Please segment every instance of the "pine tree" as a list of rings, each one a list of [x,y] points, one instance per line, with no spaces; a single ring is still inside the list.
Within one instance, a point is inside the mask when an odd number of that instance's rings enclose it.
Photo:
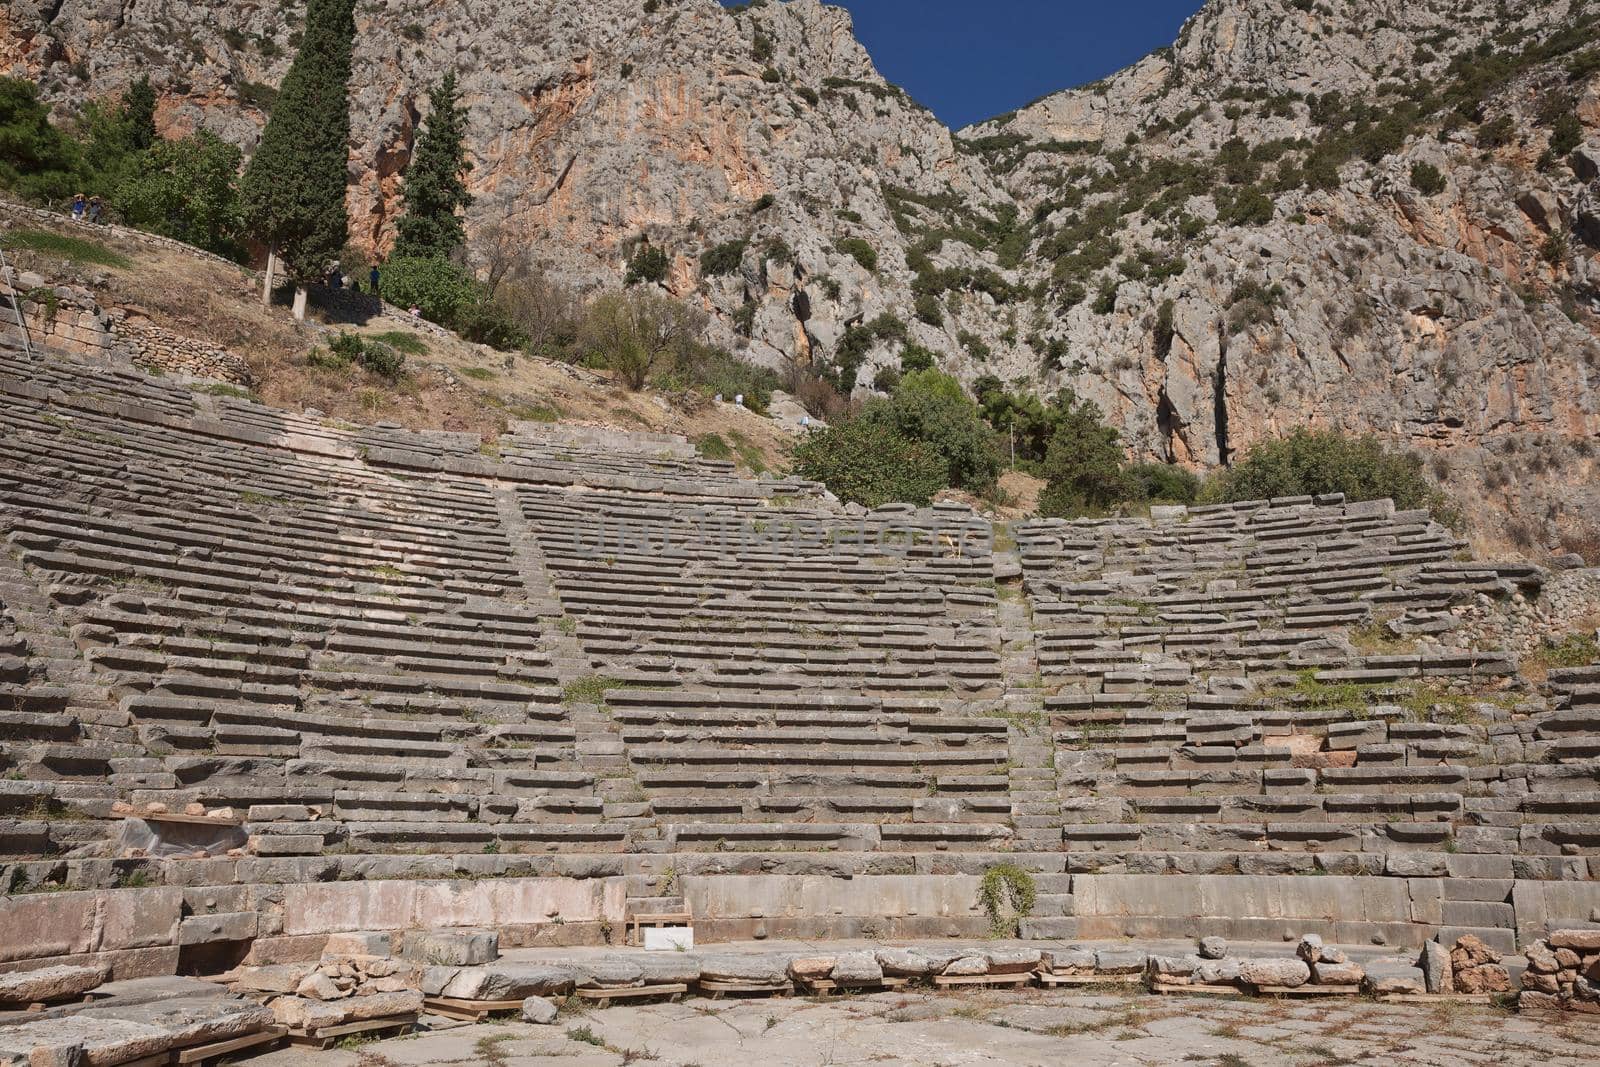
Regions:
[[[258,148],[244,176],[241,194],[248,231],[285,262],[289,275],[300,287],[321,276],[340,255],[348,236],[346,193],[350,123],[348,92],[354,31],[353,0],[308,0],[306,29],[299,53],[284,80]]]
[[[406,173],[403,194],[405,210],[398,223],[398,236],[393,252],[394,257],[450,259],[467,241],[460,212],[472,203],[463,178],[472,166],[465,158],[466,110],[460,106],[455,73],[449,73],[430,91],[430,111],[415,154]]]

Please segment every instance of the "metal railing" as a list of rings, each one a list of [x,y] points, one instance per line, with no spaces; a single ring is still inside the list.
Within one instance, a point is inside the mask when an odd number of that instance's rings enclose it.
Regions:
[[[11,308],[15,323],[21,334],[25,353],[31,359],[34,355],[31,344],[31,335],[18,298],[18,290],[20,283],[20,274],[12,269],[6,256],[3,244],[0,244],[0,277],[5,280]]]

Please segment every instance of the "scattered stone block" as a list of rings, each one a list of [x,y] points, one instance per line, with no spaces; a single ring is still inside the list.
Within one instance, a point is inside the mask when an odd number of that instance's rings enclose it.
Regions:
[[[942,971],[945,976],[960,977],[966,977],[979,976],[988,974],[988,963],[985,957],[979,956],[965,956],[957,959],[948,964]]]
[[[1600,952],[1600,929],[1565,929],[1552,932],[1548,939],[1549,945],[1555,948],[1563,948],[1586,952]]]
[[[449,998],[465,1000],[501,1000],[522,999],[529,995],[556,996],[566,995],[574,987],[575,975],[569,968],[538,964],[513,964],[501,963],[490,967],[465,967],[458,970],[442,988],[439,995]]]
[[[342,932],[329,935],[323,954],[324,958],[365,956],[386,957],[392,955],[392,944],[391,935],[386,932]]]
[[[539,1025],[547,1025],[552,1024],[556,1021],[558,1014],[557,1006],[543,996],[531,995],[523,1000],[520,1015],[523,1021]]]
[[[1451,955],[1437,941],[1429,941],[1423,947],[1420,962],[1425,978],[1427,992],[1435,994],[1445,994],[1454,992],[1455,987]]]
[[[631,960],[619,958],[598,958],[567,965],[572,974],[577,988],[586,989],[625,988],[644,984],[642,969]]]
[[[1403,960],[1387,958],[1369,962],[1366,967],[1366,976],[1363,986],[1364,990],[1375,995],[1392,994],[1422,994],[1426,992],[1425,978],[1421,969]]]
[[[39,1002],[45,1003],[77,997],[104,983],[108,975],[108,969],[103,966],[83,966],[57,965],[34,970],[0,975],[0,1004],[24,1005]]]
[[[933,962],[925,956],[913,950],[896,948],[878,950],[876,956],[877,962],[885,975],[896,977],[925,977],[933,973]]]
[[[491,930],[449,930],[445,931],[413,931],[405,934],[401,954],[403,958],[440,966],[475,966],[491,963],[499,958],[498,933]]]
[[[1040,951],[1035,949],[1009,949],[988,951],[985,955],[989,974],[1005,974],[1026,973],[1037,969],[1040,964],[1042,955]]]
[[[1335,985],[1353,985],[1360,984],[1366,975],[1362,966],[1345,961],[1335,962],[1322,961],[1312,965],[1313,981],[1318,984]]]
[[[829,975],[838,984],[868,984],[881,982],[884,977],[884,972],[873,952],[854,952],[841,955]]]
[[[1226,939],[1219,936],[1208,936],[1199,940],[1198,953],[1202,959],[1213,960],[1223,959],[1227,956],[1229,947]]]
[[[1145,969],[1148,957],[1144,951],[1129,949],[1101,949],[1094,952],[1095,972],[1109,974],[1141,974]]]
[[[706,980],[755,984],[778,984],[787,980],[787,961],[779,957],[755,954],[748,955],[726,954],[706,957],[701,961],[701,979]]]
[[[1252,959],[1248,958],[1239,960],[1239,976],[1242,981],[1259,986],[1273,986],[1295,988],[1310,982],[1311,966],[1303,959]]]
[[[836,956],[808,956],[791,959],[788,964],[787,972],[790,977],[798,980],[813,981],[828,978],[838,961]]]

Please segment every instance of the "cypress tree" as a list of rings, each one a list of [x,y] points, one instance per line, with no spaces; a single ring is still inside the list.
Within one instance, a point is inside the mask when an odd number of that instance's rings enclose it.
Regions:
[[[129,148],[134,151],[142,151],[150,148],[158,140],[154,117],[157,99],[148,75],[144,75],[129,85],[123,94],[121,118],[126,127]]]
[[[340,255],[348,238],[346,195],[350,125],[348,93],[354,32],[353,0],[309,0],[304,38],[296,58],[284,80],[256,152],[243,178],[241,196],[248,230],[284,261],[290,277],[301,287],[320,276]]]
[[[466,112],[459,103],[455,73],[450,72],[430,92],[430,110],[423,133],[405,177],[403,193],[404,212],[398,223],[398,236],[392,255],[402,257],[450,259],[462,248],[467,240],[460,212],[472,203],[463,177],[472,167],[465,157]]]

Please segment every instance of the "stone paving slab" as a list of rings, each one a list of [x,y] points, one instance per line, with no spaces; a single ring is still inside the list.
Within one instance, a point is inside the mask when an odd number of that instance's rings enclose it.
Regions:
[[[758,1063],[799,1067],[864,1063],[925,1067],[1180,1064],[1242,1065],[1415,1064],[1592,1065],[1600,1021],[1536,1019],[1492,1009],[1460,1006],[1418,1007],[1355,1001],[1308,1003],[1263,1000],[1174,997],[1160,999],[1116,993],[1033,990],[947,994],[901,991],[823,1000],[797,997],[740,1001],[665,1003],[594,1010],[566,1005],[553,1027],[518,1023],[471,1026],[319,1054],[287,1049],[249,1061],[256,1067],[530,1067],[650,1063],[665,1066]]]

